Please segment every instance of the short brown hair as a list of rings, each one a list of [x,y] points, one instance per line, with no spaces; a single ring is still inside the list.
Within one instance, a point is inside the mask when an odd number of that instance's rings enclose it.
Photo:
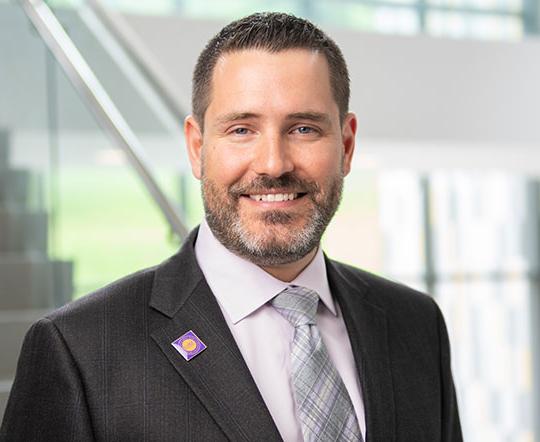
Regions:
[[[209,41],[199,56],[194,71],[192,89],[192,112],[199,125],[203,128],[204,116],[210,101],[212,76],[217,61],[222,54],[249,49],[262,49],[271,52],[278,52],[289,49],[306,49],[320,52],[325,56],[329,66],[331,88],[339,110],[341,123],[348,111],[350,91],[348,70],[341,51],[334,41],[312,23],[307,20],[283,13],[256,13],[230,23]]]

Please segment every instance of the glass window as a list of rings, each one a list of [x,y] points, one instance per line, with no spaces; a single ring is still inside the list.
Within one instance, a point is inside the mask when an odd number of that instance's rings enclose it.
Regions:
[[[538,13],[533,7],[525,8],[525,0],[359,0],[261,0],[253,1],[241,0],[230,4],[217,0],[201,2],[197,0],[167,0],[134,2],[127,0],[107,0],[107,4],[116,9],[127,12],[154,14],[176,14],[191,18],[203,19],[230,20],[258,11],[280,11],[293,13],[308,18],[321,25],[375,32],[398,34],[409,34],[425,32],[430,35],[458,38],[492,39],[499,40],[515,40],[524,37],[524,22],[535,23],[527,29],[538,28]],[[75,3],[75,0],[55,0],[55,4]]]
[[[534,275],[535,258],[530,256],[528,243],[538,236],[537,227],[533,227],[537,203],[531,201],[529,188],[531,181],[522,176],[515,176],[500,172],[466,172],[449,171],[431,174],[430,186],[431,237],[433,241],[433,265],[436,281],[433,292],[445,315],[452,344],[454,371],[465,439],[469,441],[502,440],[532,441],[533,423],[532,416],[533,398],[532,375],[532,337],[537,333],[531,324],[532,301],[539,295]]]
[[[535,214],[540,202],[530,187],[539,186],[534,179],[501,172],[446,170],[423,175],[411,170],[387,170],[357,168],[346,178],[343,202],[325,237],[324,248],[330,256],[401,282],[434,296],[444,314],[452,347],[452,363],[465,441],[474,442],[509,440],[523,442],[533,441],[533,386],[534,360],[538,358],[533,342],[538,334],[538,327],[533,317],[540,295],[536,278],[539,251],[534,248],[539,234]]]
[[[505,16],[485,14],[471,14],[459,12],[428,11],[426,15],[426,33],[436,36],[443,36],[459,38],[464,37],[470,38],[500,40],[515,40],[520,39],[523,35],[523,23],[520,17],[511,15]]]

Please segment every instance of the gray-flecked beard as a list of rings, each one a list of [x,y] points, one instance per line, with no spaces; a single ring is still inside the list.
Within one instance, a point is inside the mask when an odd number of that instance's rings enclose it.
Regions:
[[[343,174],[336,176],[330,184],[326,194],[316,183],[305,181],[289,173],[277,178],[261,176],[248,185],[236,184],[230,187],[227,194],[223,195],[213,181],[203,175],[201,188],[207,223],[215,236],[227,249],[259,266],[271,266],[292,263],[302,258],[319,245],[322,236],[338,207],[341,199],[343,183]],[[264,193],[271,189],[284,189],[282,188],[299,190],[306,194],[303,198],[311,198],[312,208],[304,227],[290,232],[286,238],[274,236],[270,240],[271,234],[257,235],[247,229],[239,215],[239,198],[246,194]],[[274,226],[292,226],[298,214],[291,214],[284,210],[275,209],[264,212],[261,216],[261,221],[267,226],[270,234]]]

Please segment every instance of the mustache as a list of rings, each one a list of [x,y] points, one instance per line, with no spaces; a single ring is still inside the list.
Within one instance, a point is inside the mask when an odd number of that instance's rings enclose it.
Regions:
[[[301,179],[296,174],[289,172],[277,177],[273,177],[266,175],[261,175],[257,177],[249,183],[234,183],[229,189],[229,194],[235,197],[239,197],[246,194],[264,193],[266,191],[276,189],[286,189],[293,193],[315,193],[319,190],[319,186],[315,182]]]

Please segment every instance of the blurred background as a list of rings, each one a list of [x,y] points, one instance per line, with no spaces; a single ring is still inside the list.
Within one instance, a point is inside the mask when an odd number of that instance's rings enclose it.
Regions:
[[[346,182],[343,202],[323,241],[329,256],[424,290],[436,298],[446,317],[452,347],[453,367],[465,441],[540,441],[540,320],[540,9],[539,0],[352,0],[200,1],[194,0],[0,1],[0,418],[8,395],[22,338],[30,324],[48,311],[135,270],[158,263],[176,251],[186,231],[196,226],[203,216],[199,187],[188,169],[181,122],[190,109],[191,72],[197,56],[207,40],[227,22],[256,11],[286,11],[311,19],[337,40],[349,64],[352,84],[351,108],[359,117],[359,137],[354,167]]]

